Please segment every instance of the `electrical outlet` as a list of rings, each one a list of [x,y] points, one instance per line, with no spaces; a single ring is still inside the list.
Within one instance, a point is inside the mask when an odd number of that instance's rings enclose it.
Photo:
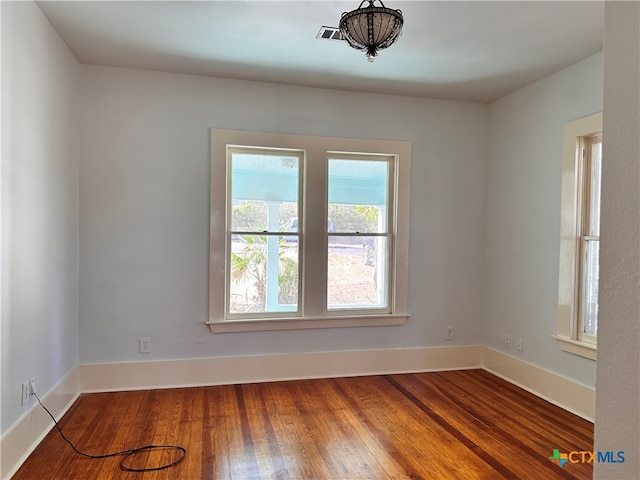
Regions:
[[[523,352],[523,339],[518,338],[517,341],[517,351],[519,352]]]
[[[444,339],[448,341],[450,341],[454,339],[454,327],[450,326],[445,328],[445,335]]]
[[[506,334],[504,338],[505,340],[505,347],[507,348],[511,348],[511,339],[510,335]]]
[[[30,379],[29,382],[29,396],[34,395],[37,393],[36,384],[34,379]]]
[[[28,406],[29,402],[30,394],[30,387],[28,382],[23,382],[21,388],[21,407]]]
[[[139,353],[143,354],[146,353],[151,353],[151,338],[149,337],[140,337],[139,340]]]

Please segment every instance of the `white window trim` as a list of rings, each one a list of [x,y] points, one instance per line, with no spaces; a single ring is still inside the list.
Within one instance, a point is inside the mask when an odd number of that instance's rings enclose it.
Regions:
[[[408,251],[411,146],[410,142],[296,135],[216,129],[211,129],[211,184],[210,224],[209,319],[207,323],[213,333],[253,331],[397,325],[403,325],[408,317]],[[247,145],[269,148],[298,149],[305,151],[307,159],[306,176],[321,175],[325,178],[325,159],[328,151],[355,152],[372,152],[396,156],[395,189],[394,262],[391,277],[394,281],[390,301],[390,313],[380,314],[361,311],[356,314],[330,312],[322,313],[323,296],[307,297],[302,317],[257,319],[225,319],[225,302],[226,282],[225,265],[226,213],[227,177],[226,173],[227,145]],[[307,189],[305,207],[307,218],[325,218],[325,201],[308,201],[309,198],[326,198],[326,192],[314,192]],[[324,292],[323,280],[308,274],[305,278],[305,288],[313,291]],[[324,258],[304,258],[306,272],[324,270]],[[308,235],[308,241],[313,241],[314,235]]]
[[[564,136],[562,176],[561,223],[558,306],[557,317],[557,327],[555,337],[560,348],[567,352],[591,359],[596,361],[597,347],[596,343],[584,341],[579,338],[579,291],[578,284],[579,260],[578,256],[580,237],[578,232],[580,209],[580,190],[581,182],[578,169],[579,161],[577,154],[577,143],[579,138],[602,133],[602,112],[569,122],[565,125]]]

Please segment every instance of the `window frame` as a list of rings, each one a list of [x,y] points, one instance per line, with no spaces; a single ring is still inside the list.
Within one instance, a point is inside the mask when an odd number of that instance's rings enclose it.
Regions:
[[[231,256],[232,240],[233,235],[250,235],[270,237],[288,235],[298,237],[298,270],[302,269],[300,260],[303,256],[303,247],[300,238],[300,229],[296,232],[272,231],[267,226],[267,230],[250,230],[242,231],[233,229],[232,224],[232,180],[233,154],[276,155],[297,157],[299,163],[298,168],[298,221],[304,222],[303,212],[304,212],[302,195],[305,163],[305,151],[290,149],[255,147],[249,147],[241,145],[232,145],[227,145],[226,172],[227,182],[226,186],[227,192],[225,212],[227,229],[225,240],[225,260]],[[231,296],[231,288],[225,288],[225,317],[229,319],[261,319],[268,314],[258,313],[234,313],[230,312]],[[295,312],[284,310],[277,313],[280,317],[298,317],[301,311],[301,302],[299,297]],[[231,285],[231,269],[226,269],[225,285]],[[298,291],[301,292],[302,280],[298,274]]]
[[[594,160],[592,153],[593,144],[602,143],[602,133],[579,137],[577,157],[579,155],[578,176],[578,188],[579,196],[578,207],[580,211],[578,215],[579,224],[577,228],[579,236],[577,247],[577,280],[578,284],[576,288],[578,297],[577,322],[577,341],[597,345],[597,336],[584,332],[585,303],[584,299],[587,269],[587,243],[595,241],[599,243],[599,225],[597,235],[593,234],[592,201],[592,190],[593,186],[592,175]]]
[[[586,197],[588,193],[586,174],[588,173],[582,151],[586,139],[602,135],[602,112],[566,123],[564,130],[560,239],[559,278],[557,325],[555,337],[560,348],[564,351],[594,360],[597,355],[597,337],[582,334],[582,303],[581,299],[583,271],[583,246],[584,238],[592,238],[582,234],[588,220]]]
[[[326,188],[329,189],[329,178],[328,169],[330,160],[377,161],[386,162],[388,170],[387,178],[388,182],[387,195],[387,208],[384,233],[362,232],[331,232],[326,231],[325,252],[328,256],[328,243],[329,237],[376,237],[385,238],[388,243],[386,248],[388,256],[387,265],[387,278],[386,295],[387,305],[383,307],[371,307],[356,309],[334,307],[330,308],[328,298],[325,298],[325,313],[326,317],[357,315],[368,314],[388,314],[393,312],[392,306],[395,265],[394,244],[395,237],[394,230],[396,186],[395,182],[397,159],[395,155],[375,153],[363,153],[328,151],[325,158],[327,165]],[[326,291],[328,296],[328,268],[324,269]],[[325,199],[328,218],[329,200],[328,193]],[[328,266],[328,259],[324,265]]]
[[[408,249],[411,142],[300,135],[294,135],[219,129],[211,129],[210,263],[209,274],[209,317],[207,323],[213,333],[391,325],[403,325],[408,317]],[[228,318],[225,296],[228,289],[228,276],[226,271],[228,223],[227,208],[230,175],[227,169],[227,146],[248,146],[268,149],[302,150],[305,158],[303,185],[304,196],[300,200],[300,208],[304,209],[304,229],[300,227],[300,236],[306,255],[300,259],[303,288],[301,303],[301,316],[273,316],[257,318]],[[323,278],[326,274],[328,231],[326,223],[327,213],[327,173],[329,156],[337,152],[357,154],[380,154],[395,157],[393,179],[394,200],[391,205],[393,216],[391,253],[393,257],[388,313],[368,312],[364,309],[355,311],[328,311],[324,308],[326,304],[326,284]],[[325,272],[322,276],[316,272]]]

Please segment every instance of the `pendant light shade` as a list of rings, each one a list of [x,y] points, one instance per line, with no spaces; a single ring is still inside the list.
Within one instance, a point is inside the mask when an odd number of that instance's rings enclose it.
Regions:
[[[379,50],[389,47],[397,41],[402,32],[403,18],[401,11],[388,8],[379,0],[380,7],[374,6],[375,0],[367,0],[363,0],[358,8],[352,11],[343,13],[339,23],[340,32],[351,47],[365,52],[369,62],[373,62]],[[361,7],[368,1],[368,7]]]

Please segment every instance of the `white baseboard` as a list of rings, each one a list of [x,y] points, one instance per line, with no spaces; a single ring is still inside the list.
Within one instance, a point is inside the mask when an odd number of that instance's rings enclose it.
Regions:
[[[26,459],[44,438],[54,424],[48,414],[41,408],[36,399],[32,396],[29,411],[0,438],[0,476],[3,480],[11,478]],[[56,418],[60,419],[71,406],[80,394],[78,376],[79,371],[76,367],[60,381],[57,385],[44,395],[40,396],[42,401]]]
[[[483,347],[483,356],[482,363],[484,369],[562,408],[594,423],[595,413],[595,389],[579,383],[539,367],[487,347]]]
[[[338,377],[477,368],[481,368],[482,346],[461,346],[457,347],[445,347],[327,352],[217,358],[146,362],[84,365],[80,366],[81,391],[86,392],[114,391],[261,382],[300,379]]]
[[[80,393],[134,390],[322,378],[482,368],[532,393],[588,420],[593,421],[595,410],[595,390],[536,366],[484,346],[460,346],[423,348],[326,352],[253,356],[81,365],[69,374],[44,397],[43,401],[58,419],[63,415]],[[0,439],[2,455],[2,479],[9,479],[43,438],[53,425],[50,419],[40,407],[34,407]]]
[[[274,381],[315,378],[338,377],[478,368],[482,368],[548,401],[593,422],[595,411],[595,389],[584,385],[484,346],[451,347],[327,352],[164,361],[110,364],[82,365],[80,369],[81,392],[92,392],[129,390]]]

